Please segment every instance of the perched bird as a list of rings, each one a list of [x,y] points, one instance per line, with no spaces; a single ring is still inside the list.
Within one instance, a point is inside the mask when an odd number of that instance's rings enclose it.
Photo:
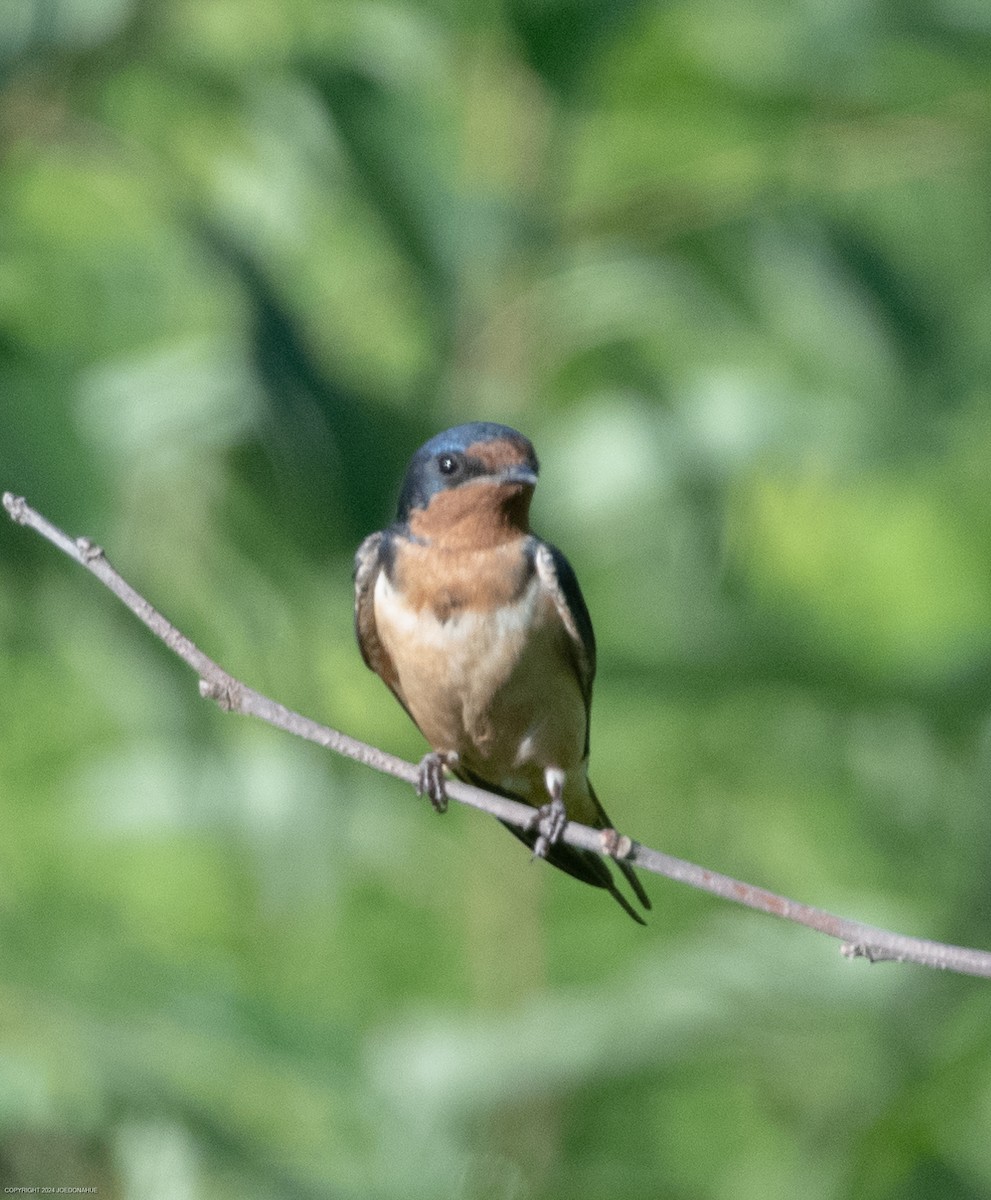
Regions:
[[[452,428],[427,441],[412,458],[401,489],[395,523],[365,539],[355,557],[355,631],[365,663],[383,679],[433,748],[421,763],[421,787],[440,810],[445,806],[444,767],[465,781],[534,806],[539,812],[529,830],[506,826],[540,856],[581,881],[607,890],[636,922],[645,922],[617,887],[609,867],[597,854],[557,841],[567,818],[604,830],[612,827],[588,780],[589,724],[596,651],[590,616],[572,568],[561,552],[529,531],[529,509],[540,468],[531,442],[514,429],[494,423],[473,423]],[[650,902],[629,862],[616,860],[641,904],[649,910]]]

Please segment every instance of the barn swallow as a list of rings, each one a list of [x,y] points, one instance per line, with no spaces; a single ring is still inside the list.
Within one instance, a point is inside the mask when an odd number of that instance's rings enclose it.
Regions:
[[[365,539],[356,555],[355,620],[357,638],[364,662],[384,680],[432,748],[420,764],[420,785],[439,810],[445,808],[444,768],[462,780],[537,808],[532,828],[507,827],[539,856],[581,881],[607,890],[636,922],[645,922],[617,887],[609,867],[597,854],[557,841],[567,818],[604,830],[613,829],[588,780],[590,706],[597,657],[592,624],[574,572],[561,551],[531,533],[528,516],[540,466],[530,441],[510,427],[491,423],[471,423],[440,432],[412,457],[401,489],[395,523]],[[652,906],[630,863],[616,861],[644,909]]]

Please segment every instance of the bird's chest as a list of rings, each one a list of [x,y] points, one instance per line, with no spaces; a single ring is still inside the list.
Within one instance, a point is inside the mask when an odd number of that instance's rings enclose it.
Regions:
[[[562,641],[564,631],[556,617],[553,603],[535,574],[510,591],[502,580],[502,594],[493,587],[498,602],[485,604],[484,564],[476,563],[474,576],[459,573],[458,580],[438,578],[433,592],[436,598],[470,584],[464,603],[449,613],[441,598],[429,604],[426,588],[398,587],[383,570],[375,586],[375,615],[380,638],[395,667],[403,701],[428,741],[436,748],[458,752],[466,762],[508,771],[533,749],[534,731],[547,725],[547,712],[561,709],[563,690],[565,708],[584,720],[576,683],[568,667]]]

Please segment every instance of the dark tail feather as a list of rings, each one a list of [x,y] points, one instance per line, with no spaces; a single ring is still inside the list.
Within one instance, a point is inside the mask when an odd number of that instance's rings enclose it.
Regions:
[[[637,898],[646,910],[652,910],[652,903],[637,875],[632,864],[622,859],[616,859],[616,864],[630,885]]]
[[[605,889],[633,920],[642,925],[647,923],[619,890],[607,865],[595,853],[562,843],[558,843],[549,847],[546,857],[547,862],[584,883]],[[532,850],[537,837],[537,831],[526,830],[504,822],[500,822],[515,836]],[[634,889],[646,907],[650,909],[650,903],[634,875]],[[631,870],[628,865],[617,859],[617,866]]]
[[[584,883],[606,890],[633,920],[642,925],[647,923],[619,890],[608,866],[596,853],[559,842],[548,847],[545,861]],[[618,858],[615,863],[629,882],[638,899],[645,909],[651,909],[651,903],[631,865]],[[522,797],[500,788],[462,768],[455,773],[467,782],[479,787],[525,803]],[[505,822],[500,822],[518,839],[533,850],[538,834],[537,830],[527,830]],[[600,828],[612,828],[611,824],[589,784],[589,790],[598,814]]]
[[[616,864],[630,885],[640,903],[648,910],[652,910],[652,904],[641,883],[631,863],[622,859],[616,859]],[[598,799],[589,781],[589,791],[598,813],[602,828],[614,828],[606,813]]]

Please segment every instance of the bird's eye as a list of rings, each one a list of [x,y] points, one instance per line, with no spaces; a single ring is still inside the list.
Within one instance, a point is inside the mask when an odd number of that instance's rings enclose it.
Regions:
[[[450,476],[457,472],[460,466],[460,460],[458,456],[451,454],[442,454],[438,459],[438,468],[442,474]]]

